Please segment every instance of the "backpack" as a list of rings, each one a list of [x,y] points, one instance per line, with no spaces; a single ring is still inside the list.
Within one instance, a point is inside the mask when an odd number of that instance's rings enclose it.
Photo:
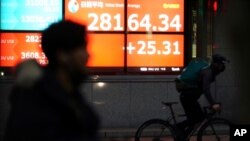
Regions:
[[[199,72],[203,69],[207,68],[209,65],[209,63],[203,59],[193,59],[183,70],[181,74],[175,79],[176,88],[178,92],[179,92],[185,89],[193,88],[197,88],[198,86],[198,78]]]

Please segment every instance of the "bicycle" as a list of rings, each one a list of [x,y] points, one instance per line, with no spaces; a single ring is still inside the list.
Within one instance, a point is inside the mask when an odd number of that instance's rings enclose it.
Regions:
[[[160,119],[152,119],[148,120],[141,125],[136,132],[135,137],[135,141],[142,141],[142,139],[145,139],[153,141],[161,141],[165,140],[170,141],[183,141],[183,138],[180,138],[182,134],[181,133],[179,129],[178,130],[176,125],[177,123],[176,118],[172,105],[177,104],[179,103],[177,102],[162,102],[163,105],[167,106],[170,110],[171,116],[169,116],[166,120]],[[230,123],[227,119],[215,117],[216,112],[210,107],[204,107],[205,118],[202,122],[197,124],[192,131],[192,132],[185,136],[184,140],[190,140],[190,139],[193,135],[197,135],[197,141],[204,141],[208,139],[209,137],[209,141],[214,141],[212,140],[221,141],[229,141],[230,135]],[[170,122],[173,121],[173,123]]]

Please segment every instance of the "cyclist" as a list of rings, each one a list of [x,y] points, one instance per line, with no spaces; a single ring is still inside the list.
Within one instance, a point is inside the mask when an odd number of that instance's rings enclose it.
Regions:
[[[212,82],[214,82],[216,78],[219,74],[225,70],[225,62],[229,62],[224,56],[217,54],[216,54],[212,56],[212,60],[210,65],[200,70],[197,75],[197,87],[193,88],[189,88],[183,89],[180,92],[180,101],[183,107],[185,113],[187,117],[187,119],[177,124],[177,128],[179,128],[182,132],[184,136],[188,135],[193,129],[195,125],[196,124],[202,121],[205,117],[205,116],[199,103],[198,104],[198,100],[203,93],[210,104],[212,108],[216,111],[220,110],[220,105],[216,103],[211,94],[210,86]]]

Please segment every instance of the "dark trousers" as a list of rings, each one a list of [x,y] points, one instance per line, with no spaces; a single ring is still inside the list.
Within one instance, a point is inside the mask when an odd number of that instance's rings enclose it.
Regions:
[[[181,130],[185,132],[185,135],[188,135],[193,129],[195,125],[196,124],[202,121],[205,117],[201,107],[199,103],[198,104],[198,100],[201,94],[199,90],[193,89],[189,89],[191,90],[186,90],[181,93],[180,97],[180,101],[183,107],[185,113],[187,117],[187,119],[182,122],[178,123],[177,125]]]

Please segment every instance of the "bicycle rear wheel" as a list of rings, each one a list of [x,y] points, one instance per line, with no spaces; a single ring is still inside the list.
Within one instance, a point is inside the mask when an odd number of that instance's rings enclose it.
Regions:
[[[198,141],[229,141],[230,139],[230,122],[224,119],[218,118],[214,118],[205,123],[200,129],[198,133],[197,140]]]
[[[167,122],[163,120],[159,119],[153,119],[145,122],[139,127],[135,135],[135,141],[170,141],[176,141],[176,136],[174,127]]]

